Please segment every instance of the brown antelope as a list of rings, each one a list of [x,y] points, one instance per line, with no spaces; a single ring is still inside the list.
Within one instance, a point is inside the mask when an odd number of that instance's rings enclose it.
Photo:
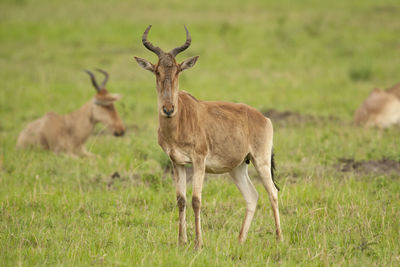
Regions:
[[[191,37],[186,27],[186,42],[167,53],[160,48],[156,47],[146,39],[151,25],[145,31],[142,38],[143,45],[158,56],[158,61],[155,65],[144,59],[134,57],[141,67],[155,74],[158,99],[158,114],[159,120],[158,143],[168,155],[172,163],[176,190],[177,203],[179,210],[179,240],[181,244],[187,242],[186,227],[186,181],[185,164],[192,164],[193,170],[193,184],[192,206],[195,214],[196,248],[202,247],[201,223],[200,219],[201,195],[205,173],[229,173],[246,201],[246,212],[239,236],[240,244],[245,241],[255,211],[258,198],[258,194],[248,175],[248,164],[251,160],[255,167],[269,196],[275,221],[277,240],[282,239],[278,207],[278,189],[273,178],[273,170],[274,166],[272,150],[273,144],[273,130],[271,121],[255,109],[244,104],[238,104],[226,102],[212,102],[200,101],[185,91],[180,91],[178,77],[181,72],[194,66],[199,56],[196,56],[185,60],[179,64],[175,60],[176,55],[189,47],[191,43]]]
[[[51,150],[57,153],[62,152],[73,155],[90,156],[94,155],[85,150],[84,144],[94,129],[96,123],[101,122],[113,129],[115,136],[122,136],[125,131],[125,127],[115,108],[114,104],[121,96],[109,93],[105,87],[109,77],[108,73],[102,70],[97,69],[105,75],[105,78],[101,85],[99,86],[92,72],[85,70],[90,75],[92,83],[97,92],[93,99],[88,102],[79,109],[69,114],[61,115],[53,112],[49,112],[41,118],[34,121],[27,125],[19,135],[17,143],[17,148],[34,147],[38,147]]]
[[[366,99],[360,106],[356,111],[354,115],[354,119],[355,123],[360,125],[367,126],[373,126],[381,128],[386,128],[396,124],[400,124],[400,82],[394,86],[386,90],[374,89]]]

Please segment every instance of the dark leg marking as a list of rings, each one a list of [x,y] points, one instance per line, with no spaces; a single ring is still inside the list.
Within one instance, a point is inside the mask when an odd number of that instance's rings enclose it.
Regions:
[[[183,212],[186,206],[186,200],[183,196],[179,195],[177,195],[177,204],[180,212]]]
[[[192,199],[192,206],[195,211],[200,209],[201,205],[201,202],[199,198],[195,196],[193,196]]]

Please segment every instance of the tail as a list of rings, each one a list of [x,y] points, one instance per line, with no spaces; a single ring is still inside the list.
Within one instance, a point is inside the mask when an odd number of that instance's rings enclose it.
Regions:
[[[275,179],[275,174],[274,176],[276,168],[275,164],[274,155],[273,149],[272,147],[271,156],[271,174],[273,182],[277,190],[280,191],[280,189]]]

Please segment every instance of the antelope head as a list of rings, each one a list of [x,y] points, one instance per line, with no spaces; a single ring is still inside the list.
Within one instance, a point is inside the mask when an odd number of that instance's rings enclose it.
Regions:
[[[125,132],[125,127],[114,106],[114,102],[120,99],[120,95],[116,94],[112,94],[107,91],[105,87],[109,77],[108,73],[100,69],[96,69],[100,72],[104,74],[105,78],[100,86],[98,84],[93,73],[87,70],[85,70],[91,78],[92,83],[97,92],[95,96],[93,101],[92,118],[95,122],[99,122],[103,123],[109,127],[113,130],[115,136],[123,136]]]
[[[197,56],[187,59],[178,64],[175,59],[176,55],[185,50],[191,45],[191,37],[185,25],[186,35],[186,42],[181,46],[177,47],[166,53],[160,48],[155,46],[146,39],[151,26],[149,24],[142,37],[143,45],[158,56],[158,61],[155,65],[144,59],[135,57],[136,60],[141,67],[153,73],[156,77],[156,81],[158,100],[158,108],[160,115],[166,118],[172,118],[177,113],[178,109],[179,75],[182,71],[190,68],[194,66],[199,56]]]

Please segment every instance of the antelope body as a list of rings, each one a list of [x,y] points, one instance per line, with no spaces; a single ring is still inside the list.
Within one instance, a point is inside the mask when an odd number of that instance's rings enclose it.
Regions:
[[[17,142],[17,148],[36,147],[50,150],[57,153],[62,152],[73,155],[82,156],[91,156],[93,155],[85,150],[84,144],[92,132],[96,124],[99,122],[103,123],[112,128],[115,136],[123,136],[125,127],[115,108],[113,103],[120,98],[119,95],[111,94],[106,90],[105,85],[108,79],[108,74],[102,70],[98,70],[106,76],[101,86],[98,85],[93,74],[89,71],[86,71],[90,76],[93,85],[97,92],[93,99],[86,103],[79,109],[69,114],[62,115],[52,112],[48,113],[42,117],[28,124],[20,133]]]
[[[367,126],[373,126],[381,128],[386,128],[396,124],[400,124],[400,83],[386,90],[374,89],[366,99],[360,106],[356,111],[354,115],[354,119],[355,123],[360,125]]]
[[[226,102],[215,102],[199,101],[188,93],[179,90],[178,76],[182,71],[191,67],[196,63],[198,56],[190,58],[179,64],[175,61],[175,56],[189,47],[191,40],[190,34],[186,28],[186,40],[185,44],[166,53],[158,47],[153,46],[147,39],[151,24],[143,34],[142,40],[145,47],[158,55],[159,61],[154,65],[146,60],[136,57],[135,58],[139,65],[155,74],[158,98],[158,115],[159,119],[158,142],[162,148],[170,157],[173,167],[176,190],[177,203],[179,210],[179,243],[187,243],[186,224],[186,179],[185,164],[193,164],[193,185],[192,206],[194,211],[196,235],[195,246],[198,248],[202,246],[200,215],[202,189],[205,172],[212,173],[229,173],[246,201],[246,213],[239,236],[239,242],[245,241],[255,211],[258,198],[258,194],[248,175],[248,168],[247,163],[252,162],[260,176],[263,184],[268,193],[272,207],[275,221],[277,238],[281,240],[281,232],[278,205],[278,190],[274,183],[273,176],[273,156],[272,152],[273,140],[273,130],[271,121],[255,109],[244,104],[238,104]]]

